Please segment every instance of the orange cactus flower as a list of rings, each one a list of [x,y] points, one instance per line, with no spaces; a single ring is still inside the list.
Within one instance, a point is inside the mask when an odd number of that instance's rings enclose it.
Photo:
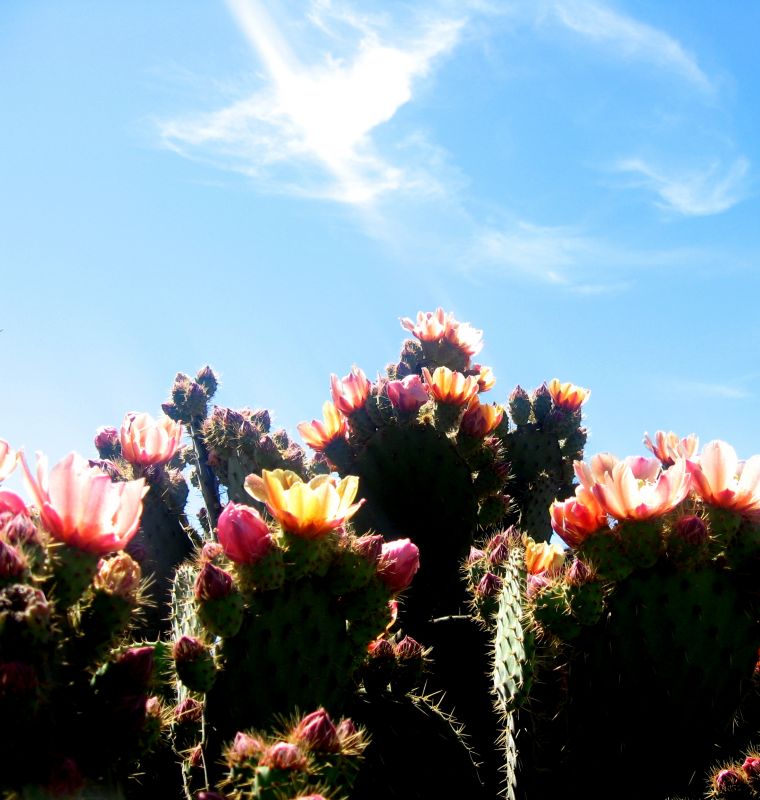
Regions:
[[[555,500],[550,507],[551,524],[554,531],[560,537],[571,547],[577,547],[591,534],[606,526],[607,522],[607,513],[597,501],[591,491],[581,485],[576,488],[574,497],[569,498],[562,502]]]
[[[437,367],[432,376],[427,368],[423,367],[422,371],[426,387],[437,402],[460,406],[464,405],[478,393],[478,383],[477,378],[473,376],[465,377],[462,373],[453,371],[445,367]]]
[[[496,380],[491,367],[486,366],[484,367],[476,363],[472,368],[479,371],[477,376],[479,391],[481,393],[488,391],[494,387]]]
[[[416,323],[409,318],[401,318],[401,326],[410,332],[421,341],[439,341],[444,337],[453,318],[451,314],[446,314],[440,306],[435,312],[418,312]]]
[[[685,460],[681,459],[667,469],[663,469],[658,460],[639,457],[631,457],[621,461],[608,454],[601,454],[593,458],[590,467],[582,462],[574,462],[575,472],[582,485],[588,490],[607,513],[618,520],[642,520],[663,515],[677,506],[688,494],[690,482]]]
[[[156,421],[147,413],[130,412],[125,415],[120,431],[120,439],[123,457],[130,463],[137,466],[148,466],[166,463],[174,456],[179,446],[182,435],[182,425],[165,415]]]
[[[306,443],[317,452],[323,452],[327,446],[336,440],[345,437],[347,430],[346,419],[331,401],[326,401],[323,405],[323,422],[316,420],[310,422],[302,422],[297,425],[297,429]]]
[[[744,462],[740,462],[733,447],[724,441],[715,440],[705,445],[699,458],[686,463],[691,474],[692,486],[705,502],[741,513],[760,513],[760,455],[753,456]]]
[[[525,548],[525,561],[528,572],[532,575],[536,575],[545,572],[554,573],[562,566],[565,556],[565,552],[561,545],[556,544],[550,544],[546,542],[537,543],[530,537],[526,536],[523,541]]]
[[[657,431],[655,435],[655,442],[651,440],[647,432],[643,440],[645,445],[663,465],[668,466],[680,458],[691,458],[695,455],[698,448],[699,440],[695,434],[691,434],[686,437],[679,439],[676,433],[670,432]]]
[[[460,430],[472,437],[483,438],[492,432],[500,423],[503,417],[503,409],[496,405],[482,405],[476,394],[470,400],[460,425]]]
[[[371,389],[371,383],[361,369],[353,366],[350,374],[341,380],[336,374],[331,375],[331,391],[334,404],[339,411],[346,415],[350,415],[359,410],[364,406]]]
[[[352,504],[358,490],[358,477],[348,476],[342,479],[327,475],[321,475],[306,483],[293,471],[278,469],[273,471],[264,470],[260,477],[252,473],[245,479],[245,489],[256,499],[265,503],[269,511],[280,523],[284,530],[304,538],[313,539],[337,528],[358,511],[365,500]]]
[[[547,388],[556,407],[569,411],[577,411],[590,397],[591,391],[568,382],[562,383],[556,378],[548,383]]]
[[[138,530],[142,511],[142,500],[148,489],[143,478],[125,482],[112,482],[110,477],[99,469],[90,467],[87,461],[73,451],[48,472],[47,458],[38,453],[36,479],[31,473],[22,454],[21,462],[27,488],[37,504],[43,526],[56,539],[76,548],[99,555],[123,549]]]
[[[0,439],[0,481],[1,481],[8,477],[14,470],[17,464],[18,456],[16,452],[11,449],[9,444],[7,441]]]

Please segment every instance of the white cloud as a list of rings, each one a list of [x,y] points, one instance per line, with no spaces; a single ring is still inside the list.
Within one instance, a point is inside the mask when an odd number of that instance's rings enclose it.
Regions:
[[[641,60],[662,68],[670,69],[702,90],[712,91],[712,82],[700,67],[695,57],[686,51],[676,39],[660,30],[591,0],[555,0],[550,7],[553,14],[562,24],[574,32],[600,44],[607,45],[612,52],[625,58]]]
[[[745,399],[751,396],[750,393],[743,389],[729,384],[711,383],[696,381],[679,381],[674,384],[674,389],[677,391],[708,398],[731,399]]]
[[[399,109],[412,100],[415,81],[430,74],[434,61],[456,45],[464,20],[448,18],[429,18],[412,32],[395,32],[393,41],[384,40],[374,28],[377,20],[335,8],[328,2],[312,3],[311,16],[312,32],[320,32],[336,44],[328,22],[346,24],[356,32],[349,51],[324,53],[319,63],[306,63],[297,57],[280,28],[259,0],[227,0],[228,7],[265,71],[265,85],[254,94],[217,111],[187,119],[167,121],[161,124],[162,141],[177,151],[253,176],[274,189],[361,205],[369,204],[378,196],[401,188],[412,191],[428,189],[433,179],[420,170],[393,163],[382,154],[371,136],[375,129],[392,119]]]
[[[658,206],[689,216],[705,216],[725,212],[743,199],[746,193],[746,179],[751,164],[745,157],[739,157],[725,170],[719,162],[713,162],[704,169],[677,173],[657,168],[640,158],[630,158],[619,161],[615,166],[616,171],[641,176],[633,185],[643,187],[655,192],[659,199]]]

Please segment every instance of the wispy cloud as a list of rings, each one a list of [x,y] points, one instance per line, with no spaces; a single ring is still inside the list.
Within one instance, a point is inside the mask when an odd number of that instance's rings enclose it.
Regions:
[[[746,390],[735,385],[719,383],[712,383],[696,381],[678,381],[672,386],[676,391],[708,398],[731,399],[745,399],[751,397],[751,394]]]
[[[714,85],[696,61],[696,57],[688,52],[678,41],[666,32],[644,23],[593,0],[556,0],[550,4],[552,15],[562,24],[574,32],[590,40],[606,46],[615,54],[626,59],[643,61],[674,72],[703,91],[711,91]]]
[[[407,168],[382,154],[372,135],[376,128],[392,119],[399,109],[412,99],[415,82],[429,75],[436,59],[448,53],[456,45],[464,20],[446,17],[429,17],[412,31],[396,32],[392,41],[379,35],[377,20],[322,1],[313,4],[309,18],[312,30],[326,38],[325,46],[339,46],[337,54],[326,49],[318,63],[307,63],[298,58],[278,25],[259,0],[226,0],[240,30],[265,70],[265,83],[257,92],[213,113],[162,122],[160,130],[163,141],[175,150],[254,177],[272,189],[361,205],[394,190],[428,191],[434,179],[419,168]],[[349,26],[355,34],[347,49],[330,25]]]
[[[616,171],[640,176],[632,184],[653,191],[659,198],[658,206],[688,216],[705,216],[725,212],[744,198],[746,194],[746,179],[749,173],[750,163],[745,157],[739,157],[726,169],[717,161],[700,170],[677,173],[655,167],[642,158],[630,158],[619,161],[615,166]]]

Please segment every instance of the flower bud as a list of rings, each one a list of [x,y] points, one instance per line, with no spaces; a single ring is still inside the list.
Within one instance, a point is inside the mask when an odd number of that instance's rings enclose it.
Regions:
[[[748,756],[742,765],[742,769],[747,777],[748,779],[756,781],[760,779],[760,758],[751,756]]]
[[[593,577],[592,572],[586,563],[576,557],[572,563],[565,576],[565,581],[570,585],[575,586],[579,586],[590,581]]]
[[[227,796],[217,792],[213,791],[201,791],[196,794],[196,800],[227,800]]]
[[[377,534],[375,535],[367,535],[357,538],[354,542],[354,547],[356,551],[366,559],[369,563],[373,564],[379,561],[382,553],[383,542],[384,542],[382,535]]]
[[[215,600],[224,598],[232,594],[234,590],[232,576],[228,573],[220,568],[208,562],[206,562],[202,567],[194,583],[194,594],[197,600]]]
[[[111,459],[119,455],[121,451],[119,432],[115,427],[109,426],[101,426],[96,431],[94,442],[96,448],[99,454],[102,459]]]
[[[693,515],[688,515],[679,519],[675,527],[675,534],[689,545],[696,547],[702,544],[707,540],[709,535],[705,523],[699,516]]]
[[[721,770],[714,779],[715,789],[718,797],[741,797],[746,794],[746,797],[750,795],[745,777],[736,770],[730,768]]]
[[[553,402],[551,394],[545,383],[535,389],[531,398],[531,405],[534,416],[537,422],[542,422],[547,419],[552,410]]]
[[[7,543],[15,547],[28,545],[35,546],[41,545],[41,543],[37,529],[35,525],[27,515],[22,513],[10,515],[8,519],[4,524],[0,524],[0,533]]]
[[[120,684],[131,689],[146,688],[152,683],[154,671],[154,646],[149,646],[129,648],[120,655],[112,665],[111,670],[114,677],[118,679]]]
[[[296,745],[285,742],[277,742],[269,747],[261,757],[260,764],[274,769],[306,771],[307,766],[307,759],[301,751]]]
[[[336,728],[325,709],[321,708],[304,717],[297,725],[292,734],[294,740],[308,750],[328,753],[340,751],[340,743]]]
[[[126,552],[122,552],[112,557],[101,560],[93,580],[95,588],[130,601],[135,600],[141,579],[141,569],[138,563]]]
[[[207,648],[200,640],[193,636],[183,635],[174,643],[172,650],[172,655],[175,661],[181,662],[186,661],[193,661],[203,656],[207,653]]]
[[[397,643],[395,647],[395,656],[401,661],[409,661],[421,659],[423,656],[423,648],[421,644],[409,636],[405,636],[402,640]]]
[[[188,697],[177,705],[174,710],[174,721],[178,724],[198,723],[202,721],[203,713],[203,704],[190,697]]]
[[[467,564],[472,565],[478,562],[485,557],[485,551],[484,551],[473,546],[471,546],[469,554],[467,558]]]
[[[0,580],[13,581],[23,576],[27,570],[28,566],[26,559],[22,553],[11,545],[0,539]]]
[[[200,558],[202,563],[207,562],[214,563],[224,552],[223,546],[217,542],[206,542],[201,549]]]
[[[486,572],[481,579],[475,589],[476,595],[480,597],[494,597],[501,591],[503,584],[502,578],[490,572]]]
[[[517,385],[508,398],[508,406],[510,415],[513,421],[517,425],[524,425],[529,421],[531,408],[530,399],[527,392],[523,388]]]
[[[253,564],[261,560],[273,545],[273,539],[267,525],[255,509],[247,505],[230,502],[219,517],[217,530],[219,541],[227,556],[236,563],[245,564]]]
[[[211,367],[207,365],[200,370],[196,376],[196,382],[203,390],[207,398],[210,399],[215,393],[218,387],[218,379]]]
[[[381,554],[378,564],[378,574],[381,579],[392,592],[401,592],[409,586],[415,573],[419,568],[419,549],[407,538],[384,543],[381,550]]]
[[[386,659],[395,659],[395,650],[393,644],[386,639],[376,639],[368,645],[368,652],[371,659],[385,660]]]
[[[342,719],[337,727],[337,735],[340,742],[342,744],[347,741],[353,740],[358,736],[359,732],[352,720],[348,718]]]
[[[227,752],[227,757],[229,765],[238,765],[252,759],[258,759],[260,755],[264,752],[265,748],[261,741],[246,733],[238,731],[233,742]]]

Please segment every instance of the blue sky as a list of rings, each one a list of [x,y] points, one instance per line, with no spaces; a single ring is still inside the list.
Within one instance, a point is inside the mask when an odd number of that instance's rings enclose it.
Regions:
[[[96,1],[6,0],[0,6],[0,248],[3,294],[0,341],[6,384],[0,400],[0,437],[57,459],[71,449],[92,454],[91,435],[100,424],[119,424],[125,410],[157,412],[175,374],[211,363],[221,374],[220,404],[267,406],[286,429],[319,415],[332,371],[344,376],[355,362],[371,376],[396,357],[403,335],[397,318],[441,306],[486,332],[481,361],[492,365],[498,380],[491,399],[502,401],[517,382],[529,389],[554,376],[590,387],[588,452],[640,453],[643,433],[661,428],[731,441],[743,458],[759,451],[760,331],[759,95],[756,33],[760,26],[760,4],[747,0],[731,3],[580,0],[374,2],[229,0]]]

